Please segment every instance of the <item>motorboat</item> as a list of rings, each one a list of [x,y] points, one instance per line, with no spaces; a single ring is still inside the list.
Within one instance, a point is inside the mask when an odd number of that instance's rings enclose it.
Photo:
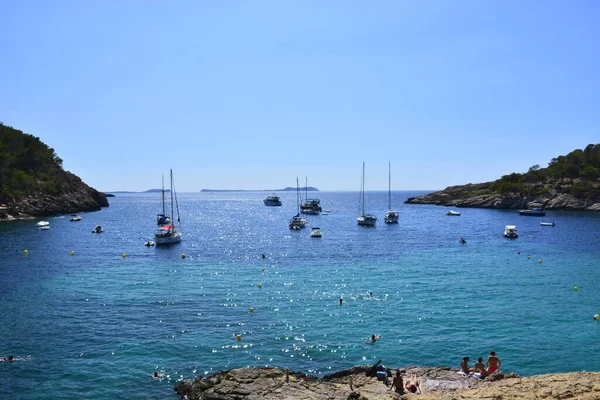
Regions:
[[[554,227],[555,225],[555,223],[553,222],[540,222],[540,225],[543,226],[549,226]]]
[[[541,208],[534,208],[532,209],[527,209],[519,210],[519,215],[526,216],[545,216],[546,214],[546,212]]]
[[[371,227],[376,225],[377,218],[375,215],[365,214],[365,187],[364,183],[365,177],[365,164],[363,161],[363,172],[361,184],[361,190],[359,203],[361,210],[361,215],[357,219],[357,224],[363,226],[367,226]]]
[[[459,240],[459,241],[461,244],[465,244],[467,243],[465,239],[461,237]]]
[[[72,215],[70,219],[68,220],[74,222],[78,221],[81,221],[81,216],[76,215]]]
[[[267,206],[282,206],[281,198],[273,194],[269,196],[265,199],[263,201],[266,207]]]
[[[103,227],[101,225],[97,225],[93,228],[92,233],[102,233],[103,231]]]
[[[322,233],[320,229],[321,228],[315,227],[314,226],[311,230],[311,237],[314,238],[320,238],[322,237]]]
[[[47,221],[39,221],[36,225],[36,227],[40,227],[40,228],[45,226],[49,226],[50,223]]]
[[[508,225],[505,227],[504,236],[504,237],[512,239],[517,238],[518,238],[517,229],[515,225]]]
[[[153,241],[149,241],[151,240],[147,241],[144,244],[144,246],[151,247],[155,245],[155,242]]]
[[[460,216],[461,214],[461,212],[459,212],[451,210],[445,213],[447,214],[445,215],[450,216]]]
[[[388,188],[388,210],[384,216],[384,222],[387,224],[393,224],[398,223],[399,217],[399,213],[393,210],[391,204],[391,161],[389,164],[389,170],[388,179],[389,183]]]

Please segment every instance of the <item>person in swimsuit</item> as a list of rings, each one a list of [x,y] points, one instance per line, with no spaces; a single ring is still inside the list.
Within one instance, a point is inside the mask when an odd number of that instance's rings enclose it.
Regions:
[[[487,376],[488,374],[487,370],[485,368],[482,357],[479,357],[476,364],[475,365],[474,372],[479,373],[483,376]]]
[[[420,381],[420,380],[417,376],[413,374],[408,377],[406,382],[405,384],[405,388],[407,391],[412,393],[421,394]]]
[[[464,357],[462,362],[460,363],[461,369],[462,372],[468,375],[472,373],[473,371],[473,369],[469,368],[468,362],[469,364],[470,358],[468,357]]]
[[[393,387],[395,391],[395,392],[399,394],[404,394],[404,385],[402,377],[400,373],[400,371],[397,371],[395,376],[390,387],[390,391]]]
[[[490,354],[487,359],[486,365],[488,374],[492,374],[493,373],[499,369],[501,365],[501,361],[499,359],[496,355],[494,351],[491,351]]]

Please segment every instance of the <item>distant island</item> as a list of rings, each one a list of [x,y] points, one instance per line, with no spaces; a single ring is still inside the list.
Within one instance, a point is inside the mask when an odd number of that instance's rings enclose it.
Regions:
[[[104,192],[108,195],[107,196],[112,194],[113,196],[108,196],[110,197],[114,197],[114,193],[115,194],[119,194],[136,193],[158,193],[162,192],[162,189],[150,189],[145,191],[140,192],[130,191],[110,191]],[[170,193],[170,189],[165,189],[164,192],[166,193]]]
[[[63,169],[62,162],[54,150],[42,142],[39,138],[8,126],[0,122],[0,220],[8,220],[29,219],[42,216],[100,210],[103,207],[109,206],[106,196],[102,193],[84,183],[79,177]]]
[[[294,191],[298,190],[303,191],[319,191],[319,189],[312,187],[303,187],[297,188],[291,187],[287,187],[282,189],[275,189],[243,190],[235,190],[213,189],[202,189],[201,192],[271,192]]]
[[[405,204],[429,204],[458,207],[509,209],[543,208],[550,210],[571,210],[600,211],[600,144],[589,144],[584,150],[577,149],[564,156],[560,156],[552,159],[547,168],[542,168],[538,165],[534,165],[525,173],[512,173],[492,182],[451,186],[443,190],[407,199]]]

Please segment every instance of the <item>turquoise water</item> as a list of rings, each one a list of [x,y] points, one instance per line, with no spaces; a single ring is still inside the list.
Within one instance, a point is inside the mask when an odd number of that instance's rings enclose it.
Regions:
[[[178,398],[171,389],[178,380],[234,367],[275,365],[318,375],[360,364],[371,364],[380,359],[388,366],[425,365],[458,366],[463,356],[485,357],[494,349],[503,363],[503,369],[525,375],[581,370],[600,371],[600,324],[593,320],[593,314],[600,314],[600,213],[552,212],[543,220],[556,222],[556,227],[539,227],[540,218],[518,216],[515,211],[463,209],[460,217],[446,217],[444,207],[400,204],[415,192],[394,192],[394,203],[401,216],[400,225],[383,225],[388,192],[370,193],[367,203],[380,218],[375,229],[356,226],[358,193],[322,193],[318,194],[329,215],[307,216],[310,225],[323,229],[323,239],[310,239],[309,230],[289,231],[287,221],[295,212],[295,193],[284,193],[282,207],[264,207],[262,200],[268,193],[180,194],[184,240],[179,244],[164,248],[145,248],[142,243],[151,237],[161,197],[155,194],[124,194],[110,200],[112,206],[95,213],[84,213],[82,222],[69,222],[67,218],[47,218],[53,229],[37,231],[34,220],[0,224],[0,354],[17,356],[18,361],[0,363],[0,398],[22,399],[89,398]],[[516,224],[521,237],[507,241],[502,235],[506,224]],[[96,223],[104,225],[104,234],[91,234]],[[374,344],[364,343],[373,333],[383,337]],[[149,378],[154,371],[161,371],[161,379]],[[467,244],[458,243],[459,236],[467,239]]]

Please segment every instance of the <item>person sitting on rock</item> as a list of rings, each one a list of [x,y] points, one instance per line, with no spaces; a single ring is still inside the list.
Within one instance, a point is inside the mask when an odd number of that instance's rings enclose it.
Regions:
[[[404,394],[404,386],[403,379],[401,375],[399,370],[398,370],[395,377],[394,378],[390,387],[390,391],[393,387],[394,388],[395,392],[400,394]]]
[[[473,372],[474,372],[473,369],[469,368],[468,362],[469,364],[470,358],[468,357],[464,357],[463,360],[460,365],[461,366],[461,370],[464,374],[469,375]]]
[[[501,365],[501,361],[499,359],[496,355],[494,351],[491,351],[486,363],[487,369],[488,374],[492,374],[499,369]]]
[[[421,383],[420,378],[413,374],[408,377],[405,384],[405,389],[409,392],[417,394],[421,394],[421,390],[420,383]]]
[[[481,374],[482,376],[486,376],[489,374],[488,373],[483,362],[483,358],[481,357],[479,357],[476,364],[475,365],[474,372],[477,373]]]

